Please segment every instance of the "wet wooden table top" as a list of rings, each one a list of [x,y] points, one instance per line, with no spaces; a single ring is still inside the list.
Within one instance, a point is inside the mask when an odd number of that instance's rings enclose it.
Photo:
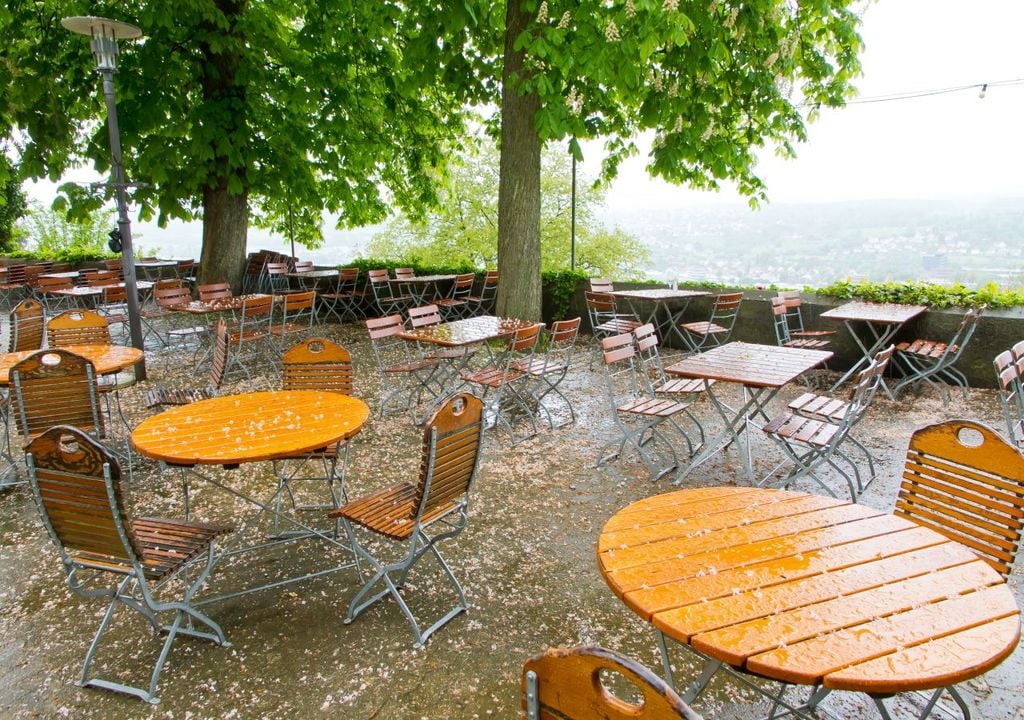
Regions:
[[[186,312],[194,314],[208,314],[233,311],[241,308],[246,300],[264,298],[269,296],[265,294],[251,294],[249,295],[237,296],[206,301],[194,300],[186,304],[175,306],[171,308],[177,311]]]
[[[335,278],[339,276],[338,270],[334,270],[322,269],[323,270],[318,270],[295,272],[286,273],[285,276],[289,278],[302,279],[318,279]]]
[[[316,391],[266,391],[218,397],[167,410],[140,423],[132,433],[132,444],[144,456],[179,465],[210,464],[234,465],[285,457],[319,449],[359,433],[369,416],[369,408],[362,400],[336,393]]]
[[[427,284],[441,282],[453,281],[457,276],[453,274],[437,274],[435,275],[430,275],[395,278],[389,278],[389,283],[412,284]]]
[[[927,306],[887,303],[875,303],[859,301],[853,301],[832,309],[821,314],[820,317],[838,320],[849,320],[888,324],[902,324],[927,311]]]
[[[709,379],[738,383],[751,387],[782,387],[806,371],[828,360],[834,354],[829,351],[809,350],[739,342],[731,342],[699,354],[693,355],[665,368],[666,373],[673,376]]]
[[[677,299],[689,299],[695,297],[708,296],[710,293],[706,291],[695,291],[665,288],[657,289],[620,290],[609,293],[614,296],[629,299],[656,301],[665,301]]]
[[[68,351],[86,358],[93,364],[95,372],[100,375],[118,372],[134,365],[141,361],[144,357],[143,351],[136,348],[116,345],[72,345],[60,349]],[[34,350],[0,354],[0,385],[7,385],[9,381],[9,371],[17,363],[34,354],[46,350]]]
[[[1002,576],[966,548],[933,531],[884,512],[815,495],[757,488],[714,487],[678,491],[641,500],[618,511],[605,525],[599,538],[598,565],[607,584],[628,607],[672,638],[714,658],[776,680],[845,690],[885,694],[931,688],[968,680],[995,666],[1011,653],[1019,640],[1020,612]]]
[[[511,318],[501,318],[494,316],[482,315],[442,324],[403,331],[398,336],[406,340],[425,342],[442,346],[454,347],[478,343],[492,339],[509,335],[517,330],[534,325],[532,322]]]

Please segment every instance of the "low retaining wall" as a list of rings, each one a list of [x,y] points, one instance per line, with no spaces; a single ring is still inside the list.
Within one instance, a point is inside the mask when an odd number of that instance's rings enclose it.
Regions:
[[[971,385],[977,387],[994,387],[996,378],[991,360],[998,354],[1024,338],[1024,307],[986,312],[956,367],[966,375]],[[845,371],[862,356],[843,323],[819,318],[819,314],[849,301],[813,295],[804,295],[802,307],[805,326],[810,329],[833,329],[837,331],[829,348],[836,354],[828,365],[834,370]],[[776,344],[770,300],[776,293],[767,291],[745,291],[732,339],[755,343]],[[895,342],[919,338],[946,341],[953,336],[965,312],[962,308],[931,309],[906,324],[896,336]],[[584,319],[583,332],[591,332],[584,294],[589,285],[581,283],[573,297],[568,317],[579,315]],[[685,315],[687,320],[705,319],[710,315],[711,297],[691,299]],[[655,286],[616,282],[616,289],[650,288]],[[550,323],[547,313],[552,303],[545,302],[545,320]],[[716,288],[708,290],[712,297],[724,290]],[[669,337],[668,345],[673,348],[679,344]]]

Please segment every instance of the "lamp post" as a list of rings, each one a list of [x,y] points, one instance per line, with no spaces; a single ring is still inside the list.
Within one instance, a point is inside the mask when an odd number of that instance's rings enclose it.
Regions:
[[[106,103],[112,160],[111,175],[111,184],[114,188],[118,215],[118,234],[111,233],[112,246],[116,245],[116,239],[120,240],[131,344],[140,350],[145,349],[138,298],[131,231],[116,106],[115,101],[113,76],[117,69],[118,39],[136,39],[142,36],[142,31],[137,27],[127,23],[98,17],[80,16],[61,19],[62,26],[69,31],[89,36],[91,40],[91,48],[96,60],[96,69],[103,77],[103,89]],[[135,368],[136,380],[146,379],[144,359]]]

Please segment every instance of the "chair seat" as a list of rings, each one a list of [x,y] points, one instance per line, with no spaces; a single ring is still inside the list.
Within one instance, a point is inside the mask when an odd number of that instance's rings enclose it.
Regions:
[[[596,326],[593,330],[613,334],[618,334],[629,333],[641,326],[639,321],[618,318],[601,323]]]
[[[729,333],[729,329],[708,321],[699,321],[680,324],[680,327],[695,334],[702,335],[725,333]]]
[[[144,555],[140,560],[147,578],[158,580],[177,570],[203,552],[215,538],[233,532],[234,528],[228,525],[210,524],[162,518],[139,518],[131,522],[131,527]],[[114,557],[93,553],[83,552],[75,555],[76,562],[84,566],[128,574],[131,568],[130,564]]]
[[[209,328],[202,326],[193,326],[189,327],[172,329],[167,332],[167,336],[178,337],[185,337],[205,334],[209,332]]]
[[[763,429],[765,433],[772,434],[784,439],[799,442],[818,447],[824,447],[841,428],[837,425],[822,420],[785,413],[770,421]]]
[[[399,540],[407,540],[414,531],[415,517],[418,509],[415,505],[417,492],[415,487],[408,483],[399,483],[373,494],[353,500],[343,507],[329,513],[329,517],[342,517],[387,537]],[[452,501],[425,512],[421,520],[423,526],[451,512],[459,507],[459,503]]]
[[[795,338],[785,343],[783,347],[805,349],[819,349],[827,347],[830,343],[829,340],[810,338]]]
[[[467,305],[468,301],[464,299],[442,298],[434,301],[434,304],[440,307],[455,307]]]
[[[643,397],[616,407],[619,412],[648,416],[668,417],[686,409],[686,405],[676,401],[660,398]]]
[[[560,366],[550,362],[544,358],[534,358],[527,361],[516,361],[511,364],[510,367],[520,372],[538,377],[548,374],[561,374],[564,369]]]
[[[655,387],[655,391],[659,392],[675,394],[694,393],[704,391],[706,386],[704,379],[692,378],[674,378],[666,381]],[[707,385],[713,385],[716,381],[710,380]]]
[[[216,391],[211,387],[201,389],[155,388],[147,390],[144,396],[145,402],[145,407],[150,408],[165,405],[172,405],[176,406],[187,405],[204,399],[208,399],[216,396]]]
[[[828,337],[836,334],[836,331],[830,330],[796,330],[790,332],[790,335],[794,337]]]
[[[512,370],[506,371],[493,367],[487,367],[471,373],[462,374],[461,378],[466,381],[492,388],[497,388],[506,383],[514,381],[523,377],[527,374],[520,370]]]
[[[957,345],[949,346],[945,343],[936,341],[918,339],[911,342],[903,342],[896,345],[896,350],[902,353],[912,354],[917,356],[935,359],[940,358],[947,350],[947,346],[950,353],[957,353]]]
[[[448,361],[463,360],[475,354],[477,350],[472,347],[464,347],[462,348],[445,348],[431,353],[427,358],[441,361]]]
[[[271,329],[271,334],[278,336],[284,336],[288,334],[300,333],[310,329],[308,324],[292,323],[288,322],[283,325],[274,324]]]
[[[827,418],[832,421],[837,422],[847,413],[849,403],[842,400],[812,393],[805,393],[789,403],[788,408],[799,413]]]

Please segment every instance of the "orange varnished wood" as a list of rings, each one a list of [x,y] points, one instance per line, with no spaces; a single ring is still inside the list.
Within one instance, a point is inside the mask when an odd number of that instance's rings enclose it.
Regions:
[[[70,345],[61,349],[83,357],[91,362],[97,374],[102,375],[121,371],[141,361],[144,356],[143,351],[132,347],[109,345]],[[36,350],[8,353],[0,355],[0,385],[7,385],[9,381],[9,371],[11,367],[36,353],[45,351]]]
[[[527,708],[527,672],[535,673],[537,680],[537,695],[540,720],[696,720],[700,720],[667,684],[648,669],[628,659],[601,648],[578,647],[574,648],[553,648],[526,661],[523,672],[523,708]],[[639,698],[637,703],[618,697],[602,681],[616,675],[632,686]]]
[[[234,464],[282,458],[324,447],[357,434],[369,417],[369,409],[362,400],[331,392],[307,391],[275,391],[250,393],[215,398],[168,410],[141,423],[132,434],[132,445],[145,456],[175,464]]]
[[[968,548],[908,519],[798,493],[746,488],[713,488],[672,493],[634,503],[610,519],[599,542],[598,565],[607,583],[629,608],[676,640],[727,663],[773,679],[883,694],[939,687],[980,675],[1011,653],[1019,637],[1019,610],[1002,576]]]
[[[828,351],[800,349],[738,342],[732,342],[689,357],[664,369],[668,375],[709,379],[738,383],[752,387],[781,387],[807,371],[831,358],[832,353]]]

